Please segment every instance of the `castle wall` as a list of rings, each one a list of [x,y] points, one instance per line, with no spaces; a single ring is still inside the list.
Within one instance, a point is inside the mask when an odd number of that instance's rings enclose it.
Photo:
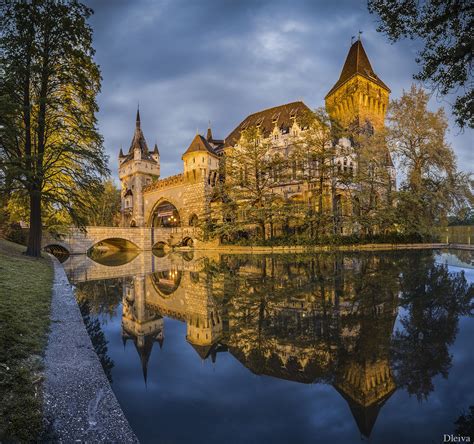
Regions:
[[[181,226],[188,227],[190,218],[193,214],[197,215],[199,221],[201,221],[207,216],[209,200],[212,187],[207,182],[207,178],[198,172],[195,179],[192,173],[188,172],[186,175],[181,174],[157,181],[144,189],[144,222],[146,226],[150,226],[154,209],[162,202],[168,201],[175,206],[178,211],[180,216]]]

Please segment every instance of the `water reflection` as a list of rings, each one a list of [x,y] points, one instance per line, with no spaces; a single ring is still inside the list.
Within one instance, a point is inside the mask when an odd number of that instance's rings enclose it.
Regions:
[[[162,348],[165,336],[165,318],[185,322],[186,341],[203,361],[219,362],[219,354],[230,355],[253,373],[293,382],[330,384],[346,401],[362,436],[370,437],[381,409],[397,390],[403,390],[421,400],[427,400],[434,388],[436,376],[448,377],[453,359],[449,348],[455,341],[461,317],[472,316],[474,288],[462,270],[454,271],[446,265],[447,255],[441,256],[429,251],[408,252],[273,256],[201,255],[195,251],[194,256],[168,255],[162,258],[144,254],[117,268],[89,262],[79,267],[77,262],[64,265],[77,284],[79,300],[87,300],[89,309],[104,321],[106,315],[111,319],[121,318],[121,336],[124,344],[132,342],[138,354],[143,378],[146,384],[151,353],[156,343]],[[137,434],[146,441],[153,432],[135,424]],[[463,263],[472,263],[472,258],[462,252]],[[268,435],[274,442],[284,438]],[[120,399],[123,406],[127,399]]]
[[[118,266],[126,264],[130,262],[134,259],[140,254],[139,250],[131,250],[109,249],[104,249],[94,248],[89,251],[88,256],[94,261],[102,265],[109,266]]]

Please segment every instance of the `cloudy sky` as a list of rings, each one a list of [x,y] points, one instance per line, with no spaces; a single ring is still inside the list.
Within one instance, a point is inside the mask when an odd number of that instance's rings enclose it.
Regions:
[[[133,133],[136,109],[139,102],[143,130],[149,146],[157,142],[160,149],[162,176],[178,173],[181,169],[181,157],[197,131],[205,133],[209,120],[215,137],[224,138],[248,114],[270,107],[300,99],[313,109],[323,105],[325,95],[338,78],[350,45],[351,37],[361,30],[363,43],[376,74],[392,89],[392,98],[398,98],[404,89],[409,88],[417,68],[415,61],[418,43],[407,41],[391,45],[384,36],[376,32],[376,17],[368,14],[365,0],[84,0],[96,12],[90,21],[93,27],[97,61],[101,67],[103,79],[102,91],[99,97],[99,127],[104,136],[113,176],[117,175],[117,157],[121,146],[128,151]],[[449,139],[458,156],[460,168],[467,170],[474,168],[473,132],[462,133],[452,124]],[[432,108],[450,105],[434,96],[431,101]]]

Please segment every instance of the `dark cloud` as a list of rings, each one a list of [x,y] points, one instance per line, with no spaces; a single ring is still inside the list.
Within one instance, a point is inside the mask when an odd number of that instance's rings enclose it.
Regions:
[[[162,158],[162,174],[166,176],[181,171],[181,157],[197,130],[204,132],[210,119],[216,137],[225,137],[247,114],[272,106],[302,98],[312,108],[324,105],[324,97],[337,79],[349,47],[351,36],[362,30],[363,43],[376,72],[392,90],[392,98],[400,96],[402,90],[409,88],[417,68],[414,61],[417,49],[416,44],[409,41],[390,45],[382,34],[377,34],[375,18],[367,13],[365,0],[330,1],[178,0],[86,0],[95,11],[91,21],[94,30],[96,58],[102,69],[103,85],[99,101],[99,123],[110,158],[110,165],[115,175],[117,168],[116,160],[120,147],[128,149],[133,130],[136,107],[139,101],[142,118],[142,126],[149,145],[158,142]],[[449,138],[459,158],[460,166],[466,170],[473,166],[472,132],[460,134],[454,126]],[[447,105],[432,98],[432,107]]]

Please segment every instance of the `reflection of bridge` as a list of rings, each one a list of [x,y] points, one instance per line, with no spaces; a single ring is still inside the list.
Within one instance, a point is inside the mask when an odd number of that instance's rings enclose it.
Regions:
[[[192,246],[199,242],[197,239],[197,229],[193,227],[157,228],[152,228],[148,227],[138,228],[104,227],[84,227],[84,229],[74,228],[70,228],[66,234],[57,235],[53,235],[49,233],[44,233],[42,243],[42,247],[55,246],[59,246],[64,248],[71,254],[85,254],[90,248],[99,243],[106,241],[116,241],[129,242],[134,245],[137,249],[145,251],[150,250],[155,246],[160,244],[170,246],[174,246],[183,245]]]
[[[75,283],[107,279],[113,279],[141,275],[174,269],[178,267],[179,270],[194,271],[202,266],[204,257],[209,258],[209,253],[204,256],[198,251],[190,251],[183,254],[169,254],[161,258],[157,257],[150,253],[146,254],[139,254],[130,261],[124,264],[115,266],[104,265],[93,260],[85,255],[71,256],[62,264],[70,280]]]

